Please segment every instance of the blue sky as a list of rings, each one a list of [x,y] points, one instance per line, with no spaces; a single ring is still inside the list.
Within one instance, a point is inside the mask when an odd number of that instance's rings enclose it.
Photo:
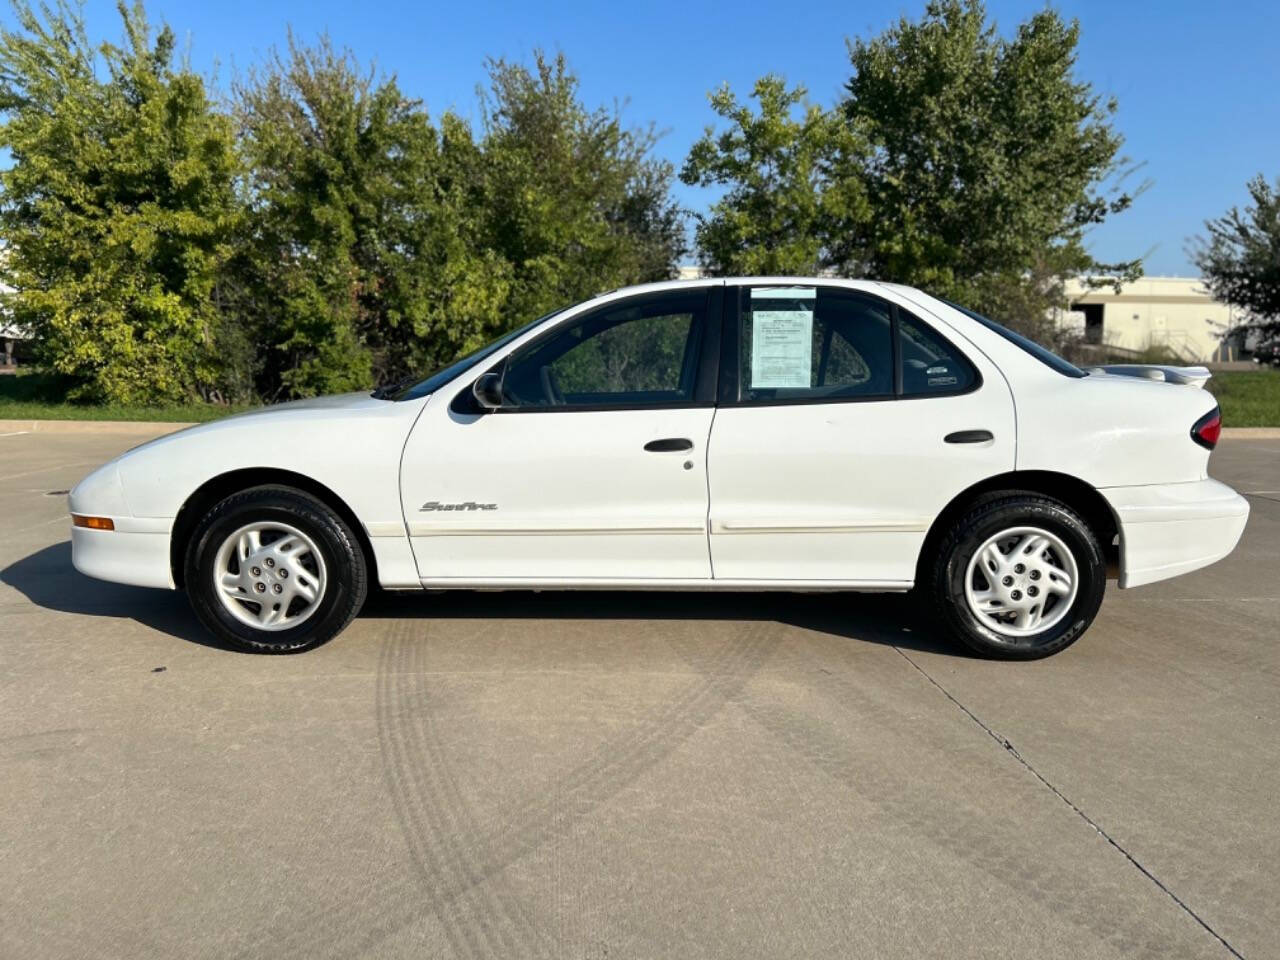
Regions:
[[[408,93],[422,98],[434,115],[449,107],[472,116],[486,55],[526,60],[533,47],[565,53],[580,77],[584,99],[592,105],[626,99],[625,117],[635,124],[655,123],[665,132],[658,150],[677,164],[711,118],[705,94],[725,81],[744,95],[759,74],[776,71],[808,88],[813,99],[828,105],[837,98],[849,71],[844,38],[878,33],[903,13],[918,17],[924,0],[832,4],[821,0],[781,5],[745,0],[710,5],[692,2],[509,4],[473,0],[453,4],[322,0],[227,0],[200,3],[154,0],[147,5],[153,21],[166,20],[188,46],[194,67],[216,73],[223,83],[284,41],[288,25],[304,40],[327,30],[336,42],[398,77]],[[1185,247],[1207,218],[1243,201],[1245,180],[1259,172],[1275,179],[1280,169],[1280,3],[1171,0],[1159,3],[1091,2],[1057,3],[1058,10],[1082,23],[1078,75],[1119,100],[1118,126],[1126,138],[1125,154],[1146,164],[1139,176],[1153,182],[1131,210],[1089,234],[1090,249],[1103,261],[1145,255],[1149,274],[1191,273]],[[113,2],[90,0],[86,11],[93,37],[116,39],[121,34]],[[992,0],[988,7],[1004,32],[1042,5]],[[707,193],[678,186],[678,196],[688,207],[705,207]]]

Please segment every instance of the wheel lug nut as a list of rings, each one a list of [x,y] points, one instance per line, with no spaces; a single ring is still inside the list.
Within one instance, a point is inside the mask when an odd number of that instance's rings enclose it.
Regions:
[[[1002,581],[1004,586],[1011,586],[1014,582],[1012,576],[1005,576]]]
[[[1034,597],[1038,595],[1038,588],[1035,586],[1029,586],[1027,592],[1029,596]]]
[[[260,576],[261,572],[260,568],[256,566],[252,566],[250,571],[253,576]]]
[[[1020,574],[1024,572],[1026,568],[1023,564],[1020,563],[1015,565],[1014,572]]]
[[[275,561],[269,557],[264,560],[266,566],[271,567],[275,567]]]
[[[282,586],[279,584],[275,584],[272,589],[274,593],[278,594],[282,593]]]
[[[1033,569],[1030,573],[1030,579],[1035,580],[1040,579],[1041,575],[1040,571]]]
[[[266,588],[265,584],[261,582],[255,583],[255,590],[260,593],[265,592]]]
[[[1022,595],[1021,591],[1017,590],[1013,590],[1011,593],[1011,600],[1017,601],[1021,599]]]
[[[283,579],[283,578],[287,578],[289,574],[287,569],[282,568],[278,572],[278,576]]]

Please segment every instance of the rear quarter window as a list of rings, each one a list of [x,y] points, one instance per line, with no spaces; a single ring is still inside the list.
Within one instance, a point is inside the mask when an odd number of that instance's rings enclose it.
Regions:
[[[959,350],[924,323],[903,310],[899,310],[899,347],[902,376],[901,396],[914,397],[960,393],[970,391],[978,381],[977,371],[970,362]]]

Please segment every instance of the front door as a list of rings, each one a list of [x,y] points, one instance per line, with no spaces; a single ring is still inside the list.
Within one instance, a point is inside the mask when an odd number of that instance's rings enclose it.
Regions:
[[[715,579],[840,582],[892,589],[910,584],[921,545],[933,519],[953,497],[983,478],[1014,469],[1015,434],[1012,396],[1002,376],[977,350],[961,351],[940,332],[884,298],[838,286],[743,286],[727,292],[738,299],[737,322],[726,325],[722,396],[710,443],[711,549]]]
[[[430,398],[406,445],[401,474],[403,508],[420,576],[429,585],[575,582],[608,584],[612,580],[693,580],[710,578],[706,448],[713,415],[721,287],[702,286],[610,300],[570,317],[516,350],[495,368],[502,374],[502,407],[485,413],[471,403],[470,379]]]

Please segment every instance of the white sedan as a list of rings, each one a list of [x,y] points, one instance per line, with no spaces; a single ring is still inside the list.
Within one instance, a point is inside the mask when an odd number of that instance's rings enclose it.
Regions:
[[[186,590],[201,622],[226,641],[264,652],[296,651],[327,641],[352,621],[373,582],[389,590],[531,588],[920,591],[949,633],[982,655],[1026,659],[1058,652],[1082,635],[1100,607],[1110,563],[1123,589],[1193,571],[1229,554],[1245,529],[1248,503],[1206,472],[1221,424],[1213,396],[1198,387],[1207,374],[1174,367],[1085,372],[990,320],[911,288],[868,281],[752,277],[661,283],[611,292],[539,319],[426,378],[379,391],[293,402],[191,428],[140,446],[88,475],[70,494],[74,565],[87,575],[128,584]]]

